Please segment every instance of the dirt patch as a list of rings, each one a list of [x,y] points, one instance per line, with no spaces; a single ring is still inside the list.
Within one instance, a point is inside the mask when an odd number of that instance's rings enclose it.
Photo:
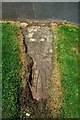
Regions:
[[[52,78],[52,82],[51,80],[52,85],[50,89],[51,91],[50,92],[54,94],[52,95],[51,96],[51,100],[50,104],[53,112],[53,116],[54,118],[58,118],[59,116],[59,109],[60,111],[62,100],[61,102],[62,98],[61,100],[63,93],[62,95],[61,86],[61,77],[59,67],[57,60],[58,60],[57,55],[57,40],[58,36],[56,35],[58,35],[57,30],[57,26],[62,24],[57,23],[59,24],[54,23],[56,24],[52,23],[51,25],[52,29],[52,32],[54,29],[54,50],[53,65],[53,69]]]

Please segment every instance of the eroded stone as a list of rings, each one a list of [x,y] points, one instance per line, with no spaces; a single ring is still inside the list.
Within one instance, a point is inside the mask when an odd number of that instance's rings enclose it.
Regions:
[[[52,65],[53,49],[53,36],[51,32],[49,27],[43,26],[45,27],[41,26],[30,26],[32,27],[25,28],[24,31],[25,41],[27,48],[27,50],[28,54],[32,57],[34,64],[32,68],[32,84],[31,91],[32,89],[33,98],[37,100],[44,99],[46,99],[48,97],[48,93],[47,88],[48,82],[50,78],[52,70]]]

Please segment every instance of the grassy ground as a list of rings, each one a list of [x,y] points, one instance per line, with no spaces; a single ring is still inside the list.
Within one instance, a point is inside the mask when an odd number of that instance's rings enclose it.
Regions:
[[[3,76],[2,81],[2,88],[3,86],[2,93],[2,112],[3,118],[11,118],[15,117],[18,113],[17,101],[18,95],[19,79],[20,81],[19,74],[19,68],[20,70],[19,59],[20,61],[19,54],[18,42],[17,38],[19,29],[20,28],[12,23],[8,22],[3,22],[2,25],[2,72]]]
[[[61,87],[63,94],[62,102],[61,106],[62,106],[59,113],[61,118],[77,118],[79,117],[78,112],[79,107],[78,106],[78,83],[78,60],[78,40],[79,42],[78,35],[78,30],[80,29],[74,26],[64,25],[57,27],[57,36],[59,36],[55,39],[57,39],[56,46],[57,44],[57,50],[55,53],[57,52],[56,62],[56,66],[60,67],[59,68],[60,77],[61,81],[57,81],[58,78],[59,80],[59,77],[56,77],[56,81],[60,84],[56,87]],[[18,36],[19,27],[9,22],[3,22],[2,27],[3,27],[2,32],[3,36],[2,37],[2,49],[3,47],[2,54],[2,58],[3,64],[2,68],[3,80],[2,84],[3,88],[2,93],[3,99],[2,97],[3,111],[3,118],[12,118],[17,116],[18,114],[17,100],[18,98],[18,91],[20,78],[19,77],[20,64],[19,63],[20,59],[19,56],[18,39],[17,35]],[[54,91],[57,90],[55,87]],[[60,107],[57,107],[57,111],[59,108]],[[55,67],[55,71],[57,71],[56,69]],[[57,105],[59,101],[60,102],[59,100],[57,103]],[[57,95],[57,94],[58,93],[54,94]],[[58,96],[57,99],[58,101]],[[58,61],[58,65],[57,63]],[[53,30],[54,32],[54,29]],[[61,85],[60,83],[61,82]],[[56,83],[55,84],[56,86]],[[59,94],[60,96],[60,93]],[[54,96],[53,97],[54,99]]]
[[[78,33],[79,28],[78,28],[74,26],[67,25],[63,25],[58,27],[57,26],[58,34],[57,46],[58,58],[58,65],[59,63],[62,84],[61,85],[63,93],[62,106],[60,112],[60,117],[63,118],[78,118],[79,116],[78,111],[79,113],[79,107],[78,102],[79,104],[78,97],[78,86],[79,82],[78,73],[78,43],[79,41],[78,36],[79,38]]]

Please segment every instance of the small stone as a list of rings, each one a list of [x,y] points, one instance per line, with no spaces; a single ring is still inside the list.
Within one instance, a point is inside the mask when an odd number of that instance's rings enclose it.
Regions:
[[[28,24],[26,23],[20,23],[20,25],[22,29],[28,26]]]
[[[55,23],[50,23],[50,26],[53,26],[54,24]]]
[[[57,23],[54,23],[54,26],[57,26]]]

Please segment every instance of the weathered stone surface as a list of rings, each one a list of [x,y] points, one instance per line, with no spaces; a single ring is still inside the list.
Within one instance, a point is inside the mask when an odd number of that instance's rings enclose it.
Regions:
[[[53,36],[50,30],[51,29],[45,26],[44,27],[40,26],[30,26],[32,27],[28,27],[24,29],[25,42],[27,46],[27,50],[28,54],[32,57],[34,64],[32,68],[32,86],[31,88],[33,96],[34,99],[39,100],[42,98],[42,99],[46,99],[48,96],[47,85],[51,75],[52,68],[52,64],[53,50]]]

